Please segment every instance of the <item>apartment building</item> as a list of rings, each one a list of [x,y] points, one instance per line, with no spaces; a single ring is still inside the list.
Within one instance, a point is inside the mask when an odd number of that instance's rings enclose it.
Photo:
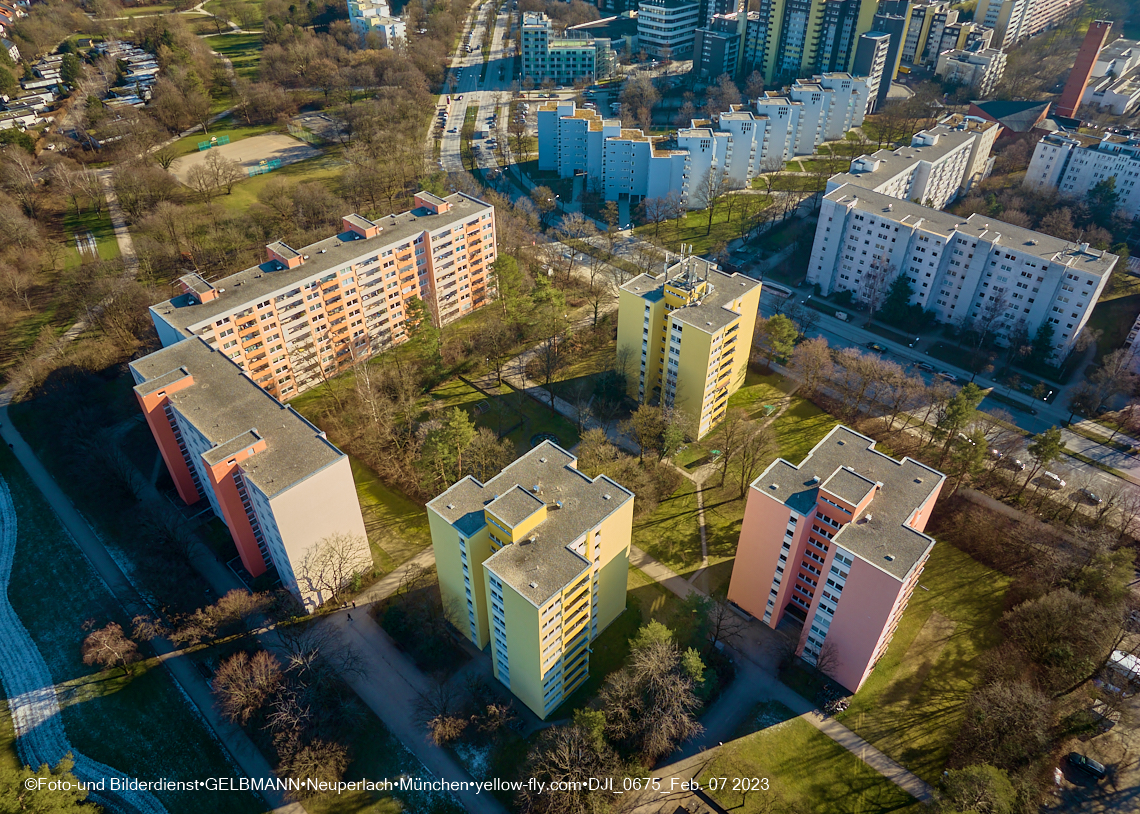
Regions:
[[[873,18],[877,10],[877,3],[864,0],[831,0],[823,4],[818,31],[818,42],[815,53],[810,65],[812,71],[819,73],[852,71],[857,44],[860,36],[872,29]]]
[[[230,357],[198,337],[173,344],[130,363],[134,392],[180,498],[189,506],[205,499],[230,532],[243,567],[255,578],[274,571],[284,586],[311,611],[329,599],[301,568],[307,552],[322,540],[338,533],[360,541],[354,558],[369,569],[372,563],[348,456],[331,444],[322,431],[257,385]]]
[[[1140,42],[1122,39],[1118,39],[1099,51],[1092,72],[1092,77],[1083,94],[1082,103],[1094,105],[1103,110],[1119,115],[1125,115],[1140,109]]]
[[[707,27],[697,29],[694,34],[693,71],[697,77],[704,79],[715,79],[722,75],[727,75],[731,78],[736,77],[740,70],[739,60],[742,47],[742,36],[738,29],[739,21],[746,18],[741,14],[736,12],[732,16],[724,15],[716,15]]]
[[[886,77],[890,51],[890,34],[886,32],[872,31],[859,36],[853,66],[853,74],[866,77],[867,85],[867,101],[865,111],[866,115],[875,112],[878,108],[881,83],[885,82],[889,85],[890,79]]]
[[[713,263],[698,257],[684,256],[660,274],[642,274],[623,285],[619,292],[617,354],[625,361],[629,394],[640,402],[681,409],[695,430],[696,437],[703,437],[719,423],[726,413],[728,398],[744,383],[762,283],[739,274],[725,274]]]
[[[402,18],[392,15],[390,6],[387,0],[347,0],[349,20],[353,30],[359,37],[363,38],[370,33],[378,34],[383,45],[388,48],[395,47],[396,42],[406,42],[406,23]]]
[[[909,20],[901,48],[901,61],[912,64],[921,63],[937,19],[945,26],[949,14],[953,13],[954,18],[951,23],[956,22],[957,13],[952,11],[949,0],[920,0],[911,3]]]
[[[851,290],[859,300],[868,301],[874,289],[884,293],[897,274],[907,274],[914,290],[911,302],[932,311],[940,321],[949,324],[984,318],[997,344],[1004,346],[1021,329],[1033,336],[1044,323],[1053,326],[1054,360],[1063,360],[1072,349],[1119,258],[1113,254],[975,214],[965,218],[847,183],[824,196],[806,279],[808,283],[819,284],[824,295],[836,290]]]
[[[889,34],[889,45],[885,72],[879,84],[878,97],[875,105],[881,106],[886,102],[892,83],[897,76],[902,58],[902,48],[910,21],[911,6],[904,0],[901,7],[902,14],[882,12],[876,13],[873,20],[873,30]],[[885,0],[880,7],[886,7],[889,1]]]
[[[779,458],[751,484],[728,594],[729,600],[774,629],[784,620],[803,625],[796,654],[815,665],[826,647],[830,676],[852,692],[858,691],[888,647],[936,541],[924,532],[946,476],[908,457],[898,461],[875,449],[875,441],[842,425],[834,428],[798,465]]]
[[[1115,179],[1115,189],[1120,194],[1118,207],[1133,218],[1140,214],[1140,187],[1136,186],[1140,178],[1140,138],[1108,133],[1100,137],[1077,133],[1049,133],[1038,142],[1026,173],[1023,183],[1031,188],[1053,188],[1066,197],[1082,197],[1095,185],[1109,178]]]
[[[653,57],[686,60],[692,58],[696,29],[703,24],[701,17],[701,2],[697,0],[642,0],[638,9],[638,39],[641,49]]]
[[[948,50],[962,50],[974,52],[980,51],[990,48],[993,36],[993,31],[970,21],[944,25],[940,42],[932,46],[932,57],[928,64],[936,64],[937,56]]]
[[[987,176],[992,166],[991,149],[1001,129],[997,123],[959,114],[953,114],[943,118],[935,127],[915,133],[909,146],[891,150],[884,149],[854,159],[848,172],[835,175],[829,179],[826,191],[830,192],[846,184],[863,187],[893,197],[918,202],[939,210]]]
[[[1006,51],[1017,43],[1055,26],[1079,9],[1083,0],[980,0],[974,12],[974,20],[995,31],[994,46]]]
[[[634,494],[604,475],[591,479],[576,469],[577,458],[547,440],[484,484],[468,475],[426,505],[441,593],[451,621],[481,651],[489,644],[494,676],[540,718],[545,718],[584,682],[589,674],[590,644],[625,609]]]
[[[185,275],[178,283],[181,293],[149,309],[161,343],[167,347],[197,335],[232,359],[272,395],[285,400],[362,360],[408,339],[408,310],[413,299],[422,300],[436,324],[445,325],[495,299],[492,265],[496,257],[494,207],[461,192],[445,198],[422,192],[415,194],[413,210],[372,221],[355,214],[343,217],[341,233],[296,250],[279,241],[268,244],[266,262],[211,282],[196,274]]]
[[[524,12],[521,33],[522,77],[538,84],[545,82],[571,84],[578,81],[590,82],[611,76],[617,64],[616,54],[611,49],[609,40],[592,37],[587,32],[568,29],[560,35],[555,34],[550,19],[543,12]]]
[[[1004,52],[994,49],[986,49],[978,51],[958,50],[947,50],[938,55],[935,73],[948,82],[954,82],[971,89],[977,98],[988,97],[993,93],[1005,70],[1006,56]]]
[[[646,136],[642,131],[623,127],[619,119],[605,119],[593,110],[578,110],[573,102],[549,101],[537,109],[539,168],[569,178],[583,174],[588,188],[603,194],[605,200],[655,198],[676,192],[691,209],[706,206],[695,189],[711,165],[740,185],[746,185],[770,161],[786,161],[797,155],[812,154],[822,141],[842,139],[848,130],[862,123],[869,98],[866,78],[834,73],[794,83],[784,94],[767,93],[755,102],[755,113],[738,106],[720,115],[717,127],[704,120],[679,131],[675,140]]]

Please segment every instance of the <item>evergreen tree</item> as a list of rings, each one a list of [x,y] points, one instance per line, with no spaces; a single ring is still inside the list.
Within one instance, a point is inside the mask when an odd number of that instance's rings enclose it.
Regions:
[[[886,297],[879,312],[880,317],[883,321],[893,324],[899,324],[904,322],[909,314],[910,303],[914,293],[914,289],[909,277],[905,274],[899,273],[891,284]]]
[[[1052,324],[1047,321],[1042,323],[1035,333],[1031,343],[1030,360],[1034,363],[1040,365],[1047,364],[1054,350],[1054,344],[1055,330]]]

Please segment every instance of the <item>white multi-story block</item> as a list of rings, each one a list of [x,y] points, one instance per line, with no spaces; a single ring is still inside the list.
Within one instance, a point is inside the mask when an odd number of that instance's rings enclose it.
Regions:
[[[1140,178],[1140,138],[1109,134],[1099,137],[1075,133],[1050,133],[1038,142],[1023,183],[1031,188],[1052,188],[1067,197],[1082,197],[1098,183],[1110,178],[1115,178],[1115,187],[1120,196],[1119,208],[1134,217],[1140,213],[1140,187],[1136,186]]]
[[[874,290],[883,293],[899,273],[908,276],[914,290],[912,302],[934,312],[942,323],[962,323],[983,319],[1000,345],[1021,329],[1033,336],[1045,322],[1053,326],[1054,358],[1063,359],[1072,349],[1119,258],[1112,254],[975,214],[966,219],[846,183],[823,198],[807,276],[808,283],[819,284],[824,294],[848,289],[860,300],[869,300]]]
[[[892,197],[909,200],[940,209],[987,176],[992,164],[989,154],[1000,129],[998,124],[975,117],[953,114],[944,118],[933,128],[919,132],[912,137],[911,145],[893,150],[882,150],[853,159],[849,172],[834,175],[828,180],[827,193],[845,184],[860,186]]]
[[[657,58],[688,59],[692,58],[696,28],[704,23],[700,16],[701,3],[697,0],[643,0],[638,8],[638,38],[641,48],[649,54]]]
[[[1140,104],[1140,42],[1122,39],[1118,39],[1099,51],[1092,73],[1093,78],[1084,91],[1081,103],[1094,105],[1118,115],[1134,112]]]
[[[544,12],[524,12],[521,33],[522,78],[537,83],[547,82],[570,83],[583,80],[592,82],[596,79],[608,77],[616,64],[616,59],[608,40],[590,37],[586,32],[568,30],[561,35],[555,35],[551,21]]]
[[[378,34],[386,47],[393,47],[398,42],[406,41],[406,25],[403,19],[392,16],[388,0],[347,0],[350,23],[355,33],[362,38],[371,32]]]
[[[1006,63],[1006,56],[1002,51],[995,49],[972,51],[956,49],[945,51],[937,56],[936,74],[948,82],[954,82],[972,89],[977,98],[984,98],[992,93],[1003,75]]]
[[[995,30],[994,46],[1004,49],[1054,26],[1074,12],[1081,4],[1083,0],[980,0],[974,12],[974,19]]]

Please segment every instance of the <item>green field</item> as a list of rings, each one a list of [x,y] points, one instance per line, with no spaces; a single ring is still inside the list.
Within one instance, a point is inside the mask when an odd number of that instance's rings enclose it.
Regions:
[[[213,137],[221,138],[228,135],[231,143],[250,137],[279,131],[278,125],[255,125],[251,126],[236,124],[232,115],[229,119],[224,119],[213,125],[208,135],[204,135],[200,132],[192,134],[174,142],[174,147],[178,156],[191,154],[199,152],[198,144]]]
[[[83,664],[80,651],[81,625],[89,618],[100,626],[112,620],[130,628],[117,601],[110,595],[6,447],[0,449],[0,473],[11,490],[18,517],[17,551],[7,595],[57,680],[66,731],[75,750],[137,778],[234,777],[234,771],[215,739],[155,658],[139,664],[132,675],[122,676],[120,670],[101,671]],[[237,814],[261,809],[255,796],[238,792],[219,795],[209,803],[209,810]],[[201,812],[203,799],[193,792],[163,792],[159,796],[171,812]]]
[[[711,763],[699,776],[702,788],[720,784],[720,778],[727,778],[727,787],[709,792],[724,808],[736,814],[766,814],[787,809],[822,814],[883,814],[902,811],[918,812],[921,806],[897,786],[785,707],[775,702],[765,702],[751,711],[742,730],[757,729],[725,744],[717,752]],[[734,788],[734,781],[748,778],[765,779],[746,794]]]
[[[113,260],[118,258],[121,254],[114,232],[109,211],[104,205],[99,213],[90,208],[77,215],[73,208],[69,208],[64,217],[63,223],[67,236],[65,267],[71,268],[79,265],[85,260],[89,261],[93,259],[89,253],[81,256],[76,246],[76,236],[84,237],[89,231],[94,238],[100,260]]]
[[[1097,341],[1097,360],[1116,349],[1122,347],[1135,320],[1140,311],[1140,292],[1098,302],[1094,307],[1087,324],[1089,330],[1101,333]]]
[[[222,56],[230,59],[236,74],[251,81],[258,80],[263,42],[260,34],[233,33],[226,33],[206,38],[210,48]]]
[[[684,218],[661,223],[659,229],[653,224],[638,226],[633,231],[637,236],[676,251],[681,243],[692,244],[694,254],[703,255],[709,254],[721,243],[727,243],[740,238],[740,206],[731,209],[732,219],[728,220],[730,211],[723,199],[715,209],[710,229],[708,211],[700,210],[687,212]],[[765,196],[752,196],[762,198],[763,207],[769,206],[772,200]]]
[[[426,513],[422,505],[383,483],[370,468],[353,457],[351,461],[352,471],[376,569],[382,573],[387,573],[417,554],[431,543]]]
[[[948,543],[936,544],[890,645],[840,721],[928,782],[935,782],[945,767],[962,718],[963,706],[978,679],[980,656],[1001,639],[997,626],[1011,579],[978,563]]]

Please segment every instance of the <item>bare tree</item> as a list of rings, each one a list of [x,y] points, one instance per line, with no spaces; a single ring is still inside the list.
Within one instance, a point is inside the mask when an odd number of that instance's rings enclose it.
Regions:
[[[97,665],[104,668],[122,667],[124,676],[130,673],[130,664],[139,658],[137,644],[129,638],[118,623],[110,622],[102,628],[94,630],[82,642],[82,654],[83,662],[88,665]]]
[[[296,570],[297,581],[304,596],[318,605],[328,602],[337,602],[343,590],[348,587],[354,578],[371,570],[373,566],[371,554],[366,540],[358,535],[336,532],[314,543],[304,554]]]
[[[244,726],[264,707],[283,680],[283,672],[279,662],[269,651],[259,650],[251,657],[244,651],[240,651],[221,663],[215,673],[211,686],[214,694],[218,697],[222,713],[227,718]]]

